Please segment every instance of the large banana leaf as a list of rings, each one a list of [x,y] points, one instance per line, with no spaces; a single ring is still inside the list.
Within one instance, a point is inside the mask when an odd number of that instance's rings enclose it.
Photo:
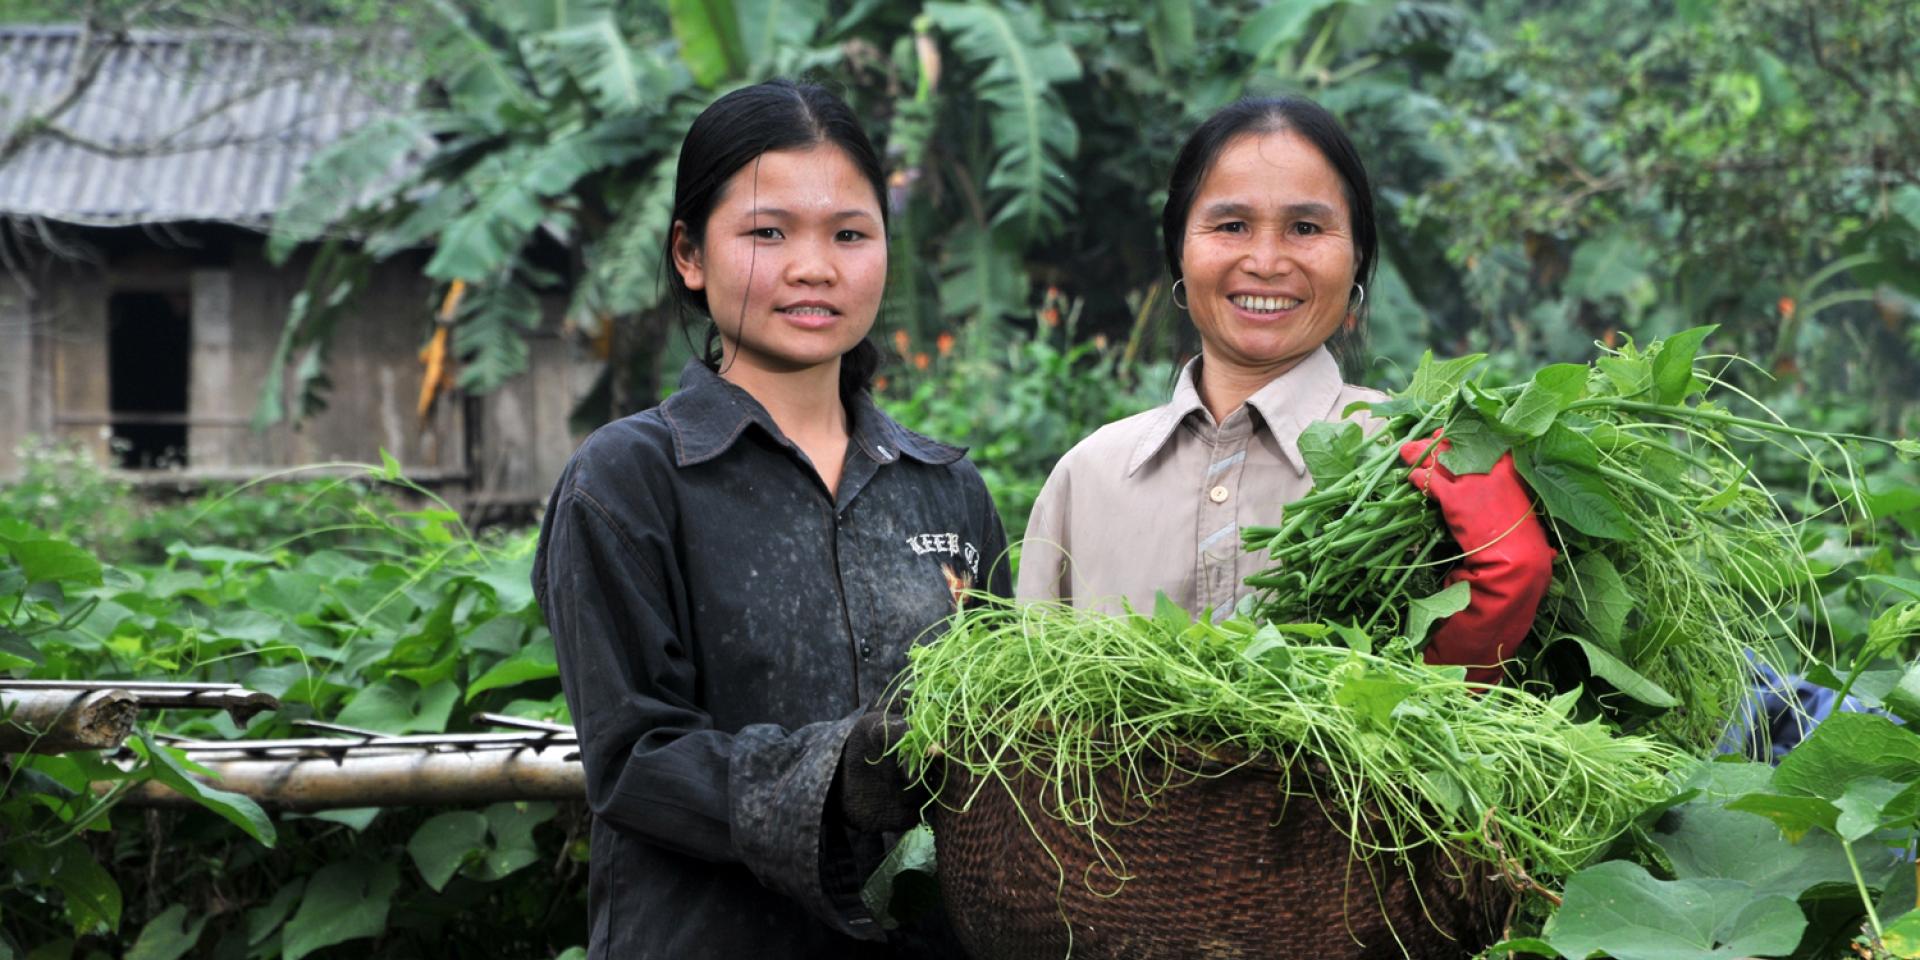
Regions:
[[[956,233],[945,249],[943,276],[939,288],[942,312],[950,317],[970,319],[975,322],[992,322],[1006,315],[1020,312],[1026,307],[1027,281],[1022,265],[1019,246],[1001,230],[970,224]]]
[[[334,329],[369,281],[371,258],[338,237],[321,243],[310,271],[307,286],[291,299],[289,314],[273,356],[253,419],[257,428],[284,419],[285,372],[297,354],[302,356],[295,374],[295,417],[304,417],[324,409],[331,382],[326,375],[327,359]]]
[[[776,53],[782,46],[804,46],[811,43],[827,14],[825,0],[736,0],[735,6],[743,50],[747,63],[757,70],[763,70],[774,63]]]
[[[1070,46],[1056,38],[1038,15],[1022,7],[935,2],[927,5],[926,13],[936,26],[952,35],[957,49],[981,71],[974,93],[992,107],[991,128],[997,157],[986,184],[1000,198],[991,222],[1012,228],[1022,240],[1042,239],[1058,229],[1073,206],[1073,195],[1062,162],[1077,153],[1080,132],[1052,86],[1078,78],[1082,69]]]
[[[522,39],[522,51],[545,97],[560,97],[569,81],[584,93],[594,108],[604,113],[616,114],[640,111],[648,102],[650,93],[656,97],[667,92],[670,82],[663,64],[630,47],[610,18],[548,31]]]
[[[284,205],[275,217],[267,251],[273,263],[283,263],[296,245],[314,240],[356,208],[390,197],[394,187],[405,181],[408,156],[429,147],[432,142],[413,114],[399,114],[376,119],[319,152],[305,167]]]
[[[430,8],[439,14],[445,28],[429,41],[428,54],[432,73],[438,77],[452,110],[483,122],[496,132],[508,129],[516,118],[528,116],[538,109],[538,100],[514,54],[507,27],[488,19],[480,9],[465,9],[446,0],[434,0]]]
[[[674,35],[679,42],[681,56],[699,86],[713,88],[728,79],[744,75],[748,65],[748,57],[743,43],[737,10],[732,0],[667,0],[667,6]]]
[[[530,290],[515,281],[500,285],[473,288],[455,322],[452,337],[454,354],[462,360],[458,381],[462,388],[479,392],[490,391],[526,369],[529,352],[525,335],[539,327],[541,315],[538,299]]]
[[[481,282],[511,263],[530,234],[550,213],[544,201],[570,191],[583,177],[646,152],[648,117],[634,115],[601,122],[581,132],[538,146],[523,143],[493,156],[462,184],[477,197],[475,204],[441,232],[438,249],[424,272],[436,279]]]
[[[568,314],[575,324],[590,333],[598,333],[599,315],[633,315],[658,305],[668,287],[664,259],[665,244],[671,224],[675,169],[678,157],[677,150],[661,156],[594,250],[585,279],[578,285]]]

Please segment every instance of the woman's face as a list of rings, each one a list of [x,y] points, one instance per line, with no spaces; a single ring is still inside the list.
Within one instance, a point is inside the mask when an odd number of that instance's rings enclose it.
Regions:
[[[1188,310],[1201,336],[1205,362],[1221,372],[1270,378],[1285,372],[1319,347],[1348,320],[1348,304],[1357,269],[1350,214],[1341,178],[1317,148],[1294,132],[1280,131],[1243,134],[1228,143],[1202,178],[1187,217],[1181,261]]]
[[[704,291],[723,343],[723,369],[739,366],[768,373],[796,372],[835,362],[862,339],[873,325],[882,297],[889,260],[878,198],[869,181],[840,147],[825,143],[805,149],[770,151],[745,165],[727,181],[711,213],[702,238],[689,238],[684,223],[674,224],[673,254],[676,267],[689,289]]]

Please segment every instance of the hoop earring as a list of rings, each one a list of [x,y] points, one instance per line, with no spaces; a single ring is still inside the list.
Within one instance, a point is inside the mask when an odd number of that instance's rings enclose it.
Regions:
[[[1358,299],[1351,303],[1348,312],[1357,316],[1359,312],[1364,305],[1366,298],[1366,292],[1364,286],[1357,282],[1353,285],[1358,292]]]
[[[1170,290],[1170,297],[1177,308],[1184,311],[1188,309],[1188,304],[1180,298],[1181,290],[1184,284],[1184,278],[1180,278],[1175,281]]]

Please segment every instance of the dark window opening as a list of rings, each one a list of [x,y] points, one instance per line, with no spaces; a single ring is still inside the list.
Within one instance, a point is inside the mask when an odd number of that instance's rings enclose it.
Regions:
[[[110,400],[113,417],[113,451],[120,468],[153,469],[187,465],[187,425],[191,328],[188,301],[184,293],[125,292],[113,294],[109,302],[108,328]]]

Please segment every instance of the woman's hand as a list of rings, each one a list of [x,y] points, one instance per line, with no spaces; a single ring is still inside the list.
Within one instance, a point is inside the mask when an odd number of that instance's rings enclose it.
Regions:
[[[1451,533],[1464,554],[1458,566],[1445,577],[1448,585],[1465,580],[1471,586],[1470,606],[1442,622],[1423,654],[1429,664],[1467,665],[1470,682],[1497,683],[1502,674],[1499,664],[1511,655],[1527,635],[1551,579],[1555,552],[1547,543],[1545,531],[1534,512],[1531,497],[1517,473],[1510,453],[1503,455],[1488,474],[1455,475],[1437,461],[1437,452],[1449,449],[1447,440],[1409,442],[1401,447],[1402,460],[1413,466],[1408,481],[1431,496],[1438,504]]]
[[[871,710],[857,718],[844,747],[840,762],[838,789],[842,814],[849,826],[864,832],[905,831],[920,822],[920,810],[930,798],[900,767],[892,748],[906,732],[906,722],[897,714]]]

